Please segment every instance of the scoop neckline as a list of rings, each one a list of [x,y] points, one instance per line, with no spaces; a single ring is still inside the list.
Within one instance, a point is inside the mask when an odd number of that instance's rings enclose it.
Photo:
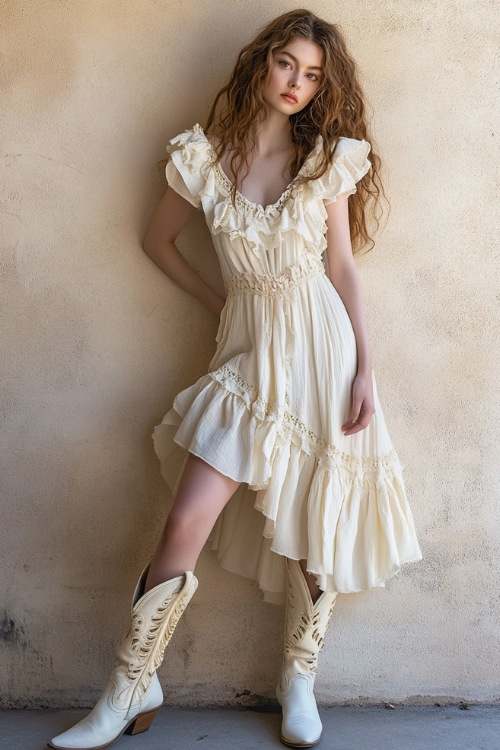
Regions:
[[[284,190],[277,200],[273,203],[263,206],[250,200],[236,188],[236,195],[244,204],[260,213],[266,213],[279,209],[289,196],[296,183],[301,176],[303,171],[312,155],[315,151],[315,148],[308,156],[297,174]],[[222,167],[215,148],[206,135],[201,125],[196,123],[193,129],[199,132],[203,137],[211,151],[214,159],[216,171],[225,183],[229,190],[233,189],[234,183],[225,172]]]

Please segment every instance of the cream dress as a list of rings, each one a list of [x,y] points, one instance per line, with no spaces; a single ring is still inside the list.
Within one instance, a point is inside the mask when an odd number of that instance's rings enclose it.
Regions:
[[[238,193],[236,207],[230,201],[231,184],[200,124],[170,140],[166,175],[169,186],[204,212],[220,264],[226,295],[215,340],[216,348],[207,373],[175,396],[172,407],[153,431],[154,446],[161,463],[162,474],[174,495],[190,451],[241,484],[217,520],[210,540],[222,567],[257,581],[267,602],[283,603],[285,585],[285,557],[305,560],[322,590],[350,593],[381,586],[405,564],[422,559],[402,476],[402,466],[389,438],[372,373],[376,411],[366,429],[344,437],[341,425],[348,419],[357,361],[355,336],[345,306],[326,274],[322,256],[326,248],[326,203],[356,191],[356,184],[370,168],[368,141],[340,137],[333,165],[324,176],[300,186],[295,178],[276,202],[264,208]],[[299,174],[311,169],[321,148],[321,136]]]

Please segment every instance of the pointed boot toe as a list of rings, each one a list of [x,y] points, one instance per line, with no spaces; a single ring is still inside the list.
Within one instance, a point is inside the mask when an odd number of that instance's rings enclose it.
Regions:
[[[277,696],[281,706],[283,715],[280,740],[285,744],[291,747],[312,747],[320,742],[322,734],[322,725],[313,692],[310,677],[299,674],[292,678],[288,691],[284,694],[278,687]]]

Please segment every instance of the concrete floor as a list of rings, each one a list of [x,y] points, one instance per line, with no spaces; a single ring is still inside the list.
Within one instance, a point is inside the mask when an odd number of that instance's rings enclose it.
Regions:
[[[456,706],[421,706],[388,708],[380,707],[339,707],[321,710],[324,732],[318,750],[500,750],[500,706],[470,705],[466,711]],[[149,731],[135,736],[123,735],[114,747],[121,750],[255,750],[259,748],[284,748],[279,739],[280,715],[274,712],[268,713],[237,709],[204,709],[196,710],[165,707],[156,717]],[[48,739],[67,729],[88,713],[88,711],[68,711],[43,710],[39,711],[0,711],[0,750],[41,750]]]

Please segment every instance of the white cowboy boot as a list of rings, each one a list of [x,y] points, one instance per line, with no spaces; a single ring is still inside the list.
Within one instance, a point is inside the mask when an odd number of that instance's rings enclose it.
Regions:
[[[276,694],[282,708],[283,718],[280,738],[283,743],[291,747],[311,747],[321,741],[322,727],[313,691],[316,674],[318,654],[323,647],[325,633],[332,614],[337,592],[323,592],[314,604],[299,561],[287,558],[287,591],[283,663],[281,675]]]
[[[130,629],[117,648],[114,667],[103,694],[87,717],[68,730],[52,739],[47,746],[61,750],[103,750],[121,737],[123,733],[135,734],[148,730],[163,701],[163,693],[155,670],[161,665],[166,646],[184,609],[196,590],[198,582],[193,573],[189,571],[182,575],[159,584],[142,596],[150,564],[149,562],[141,574],[133,595],[131,612],[132,622]]]

